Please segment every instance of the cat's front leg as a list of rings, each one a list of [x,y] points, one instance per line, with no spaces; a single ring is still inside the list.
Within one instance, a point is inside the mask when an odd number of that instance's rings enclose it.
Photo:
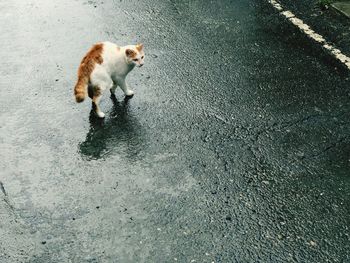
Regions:
[[[125,80],[124,80],[119,83],[121,84],[119,84],[125,95],[125,96],[130,97],[131,97],[135,94],[134,93],[128,86]]]
[[[114,84],[110,89],[111,95],[115,95],[116,87],[117,89],[117,84]]]

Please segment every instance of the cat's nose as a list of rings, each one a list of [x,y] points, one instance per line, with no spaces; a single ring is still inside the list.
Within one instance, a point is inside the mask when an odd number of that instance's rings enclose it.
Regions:
[[[141,67],[145,64],[140,64],[140,68]]]

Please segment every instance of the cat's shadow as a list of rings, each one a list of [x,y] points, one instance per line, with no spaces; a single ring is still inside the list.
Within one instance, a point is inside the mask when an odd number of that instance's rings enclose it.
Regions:
[[[129,103],[130,99],[126,98],[122,101],[118,101],[114,95],[111,95],[113,106],[112,111],[108,114],[107,114],[105,119],[101,119],[97,118],[93,110],[91,110],[89,119],[90,121],[90,127],[85,140],[79,144],[79,151],[82,157],[89,159],[99,159],[106,158],[112,154],[117,154],[121,156],[121,158],[135,159],[139,158],[139,154],[143,147],[142,134],[142,129],[136,118],[129,114]]]

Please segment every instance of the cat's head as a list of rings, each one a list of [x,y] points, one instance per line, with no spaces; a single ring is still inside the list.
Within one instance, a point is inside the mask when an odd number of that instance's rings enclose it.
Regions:
[[[143,66],[144,62],[145,55],[144,52],[144,48],[143,44],[138,44],[131,47],[132,48],[127,48],[125,51],[128,63],[139,67]]]

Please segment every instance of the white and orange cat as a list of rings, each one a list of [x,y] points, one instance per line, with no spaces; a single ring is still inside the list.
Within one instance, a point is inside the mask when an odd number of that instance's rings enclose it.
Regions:
[[[100,110],[99,103],[104,91],[109,89],[113,95],[117,86],[119,86],[127,97],[132,97],[134,93],[128,86],[126,82],[126,75],[136,66],[140,67],[143,66],[145,56],[143,48],[143,44],[131,45],[120,47],[113,43],[109,42],[103,42],[94,45],[87,53],[80,63],[78,74],[78,79],[74,89],[75,98],[78,103],[83,102],[87,95],[92,99],[94,109],[99,118],[104,118],[105,114]]]

